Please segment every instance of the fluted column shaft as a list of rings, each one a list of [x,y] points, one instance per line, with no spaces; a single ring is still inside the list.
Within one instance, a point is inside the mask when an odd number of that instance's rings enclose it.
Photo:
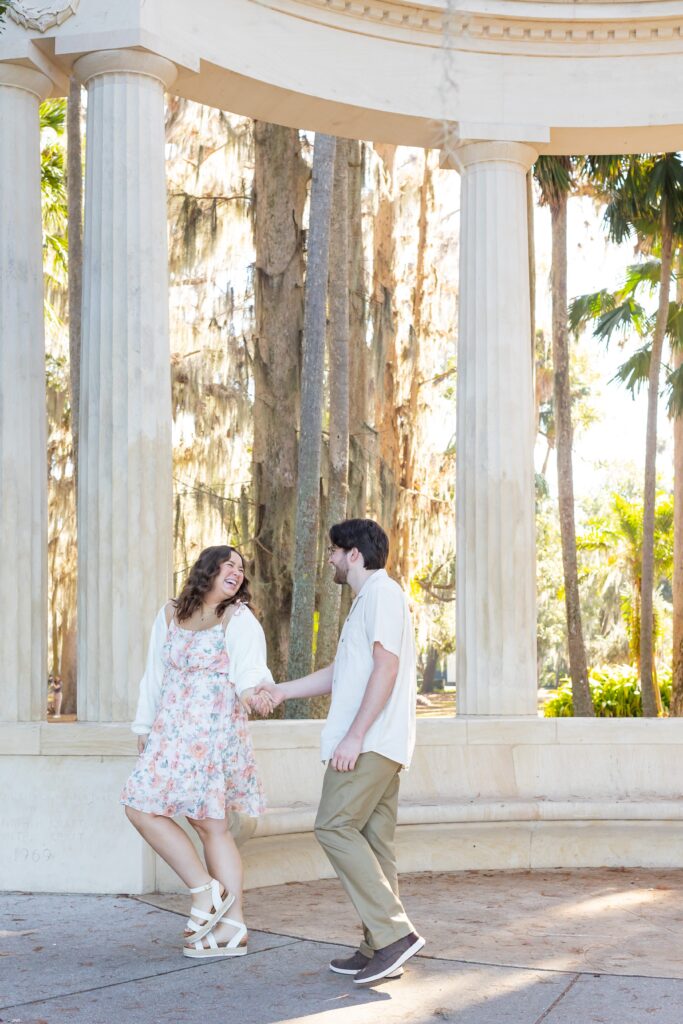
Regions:
[[[165,59],[149,54],[126,50],[92,53],[76,62],[75,72],[88,89],[82,321],[82,347],[78,514],[79,560],[78,717],[89,721],[126,721],[133,717],[151,624],[157,610],[170,593],[172,558],[171,398],[168,322],[168,277],[164,118],[164,88],[175,78],[175,67]]]
[[[456,519],[457,524],[456,629],[457,651],[457,708],[460,715],[536,715],[536,600],[535,577],[533,373],[530,316],[526,190],[525,175],[536,155],[531,147],[516,143],[469,143],[456,150],[456,165],[461,174],[460,317],[458,349]]]
[[[47,687],[47,485],[45,369],[40,174],[39,102],[50,92],[50,79],[29,68],[0,63],[0,268],[0,551],[3,555],[0,594],[0,721],[37,721],[45,714]]]

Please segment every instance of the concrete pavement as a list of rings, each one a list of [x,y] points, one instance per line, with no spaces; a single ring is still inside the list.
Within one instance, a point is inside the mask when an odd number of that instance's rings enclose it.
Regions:
[[[335,881],[274,887],[247,893],[250,955],[233,961],[194,962],[180,956],[180,941],[186,897],[148,897],[157,904],[129,897],[8,894],[0,897],[0,1023],[5,1024],[185,1024],[211,1020],[243,1024],[302,1022],[309,1024],[561,1024],[683,1024],[683,932],[677,928],[682,873],[592,872],[528,874],[486,872],[435,876],[413,875],[402,880],[406,905],[428,940],[424,953],[412,959],[403,977],[365,990],[327,969],[329,959],[352,948],[357,928]],[[576,903],[573,887],[583,895],[582,934],[563,935],[555,917],[544,933],[532,927],[534,916],[547,917],[547,900]],[[587,970],[587,961],[608,962],[616,949],[622,962]],[[328,932],[349,940],[344,944],[324,938]],[[566,965],[564,969],[542,965],[546,960]],[[520,943],[520,919],[528,939]]]

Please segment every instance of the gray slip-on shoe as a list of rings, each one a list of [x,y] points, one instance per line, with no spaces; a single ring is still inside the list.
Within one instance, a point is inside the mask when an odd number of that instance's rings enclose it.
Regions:
[[[351,975],[356,975],[371,963],[371,959],[357,950],[351,957],[334,959],[329,963],[330,970],[338,974]],[[399,966],[398,970],[386,977],[397,978],[403,974],[403,968]]]
[[[381,979],[391,977],[407,960],[418,952],[425,944],[425,939],[412,932],[406,936],[387,946],[375,951],[373,958],[354,976],[354,983],[360,985],[369,985]]]

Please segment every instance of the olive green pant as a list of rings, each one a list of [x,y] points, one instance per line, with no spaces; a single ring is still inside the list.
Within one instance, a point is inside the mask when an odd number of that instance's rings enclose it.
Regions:
[[[363,924],[364,940],[359,948],[366,956],[408,935],[413,929],[399,898],[394,841],[398,803],[400,764],[374,752],[360,754],[353,772],[338,772],[328,765],[324,778],[322,793],[315,824],[315,834],[352,902]]]

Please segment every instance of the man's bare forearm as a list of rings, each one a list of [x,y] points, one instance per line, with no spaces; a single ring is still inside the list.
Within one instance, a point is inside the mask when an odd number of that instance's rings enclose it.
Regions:
[[[331,692],[333,675],[333,663],[324,668],[302,678],[280,684],[278,689],[284,692],[284,699],[305,698],[324,695]]]

